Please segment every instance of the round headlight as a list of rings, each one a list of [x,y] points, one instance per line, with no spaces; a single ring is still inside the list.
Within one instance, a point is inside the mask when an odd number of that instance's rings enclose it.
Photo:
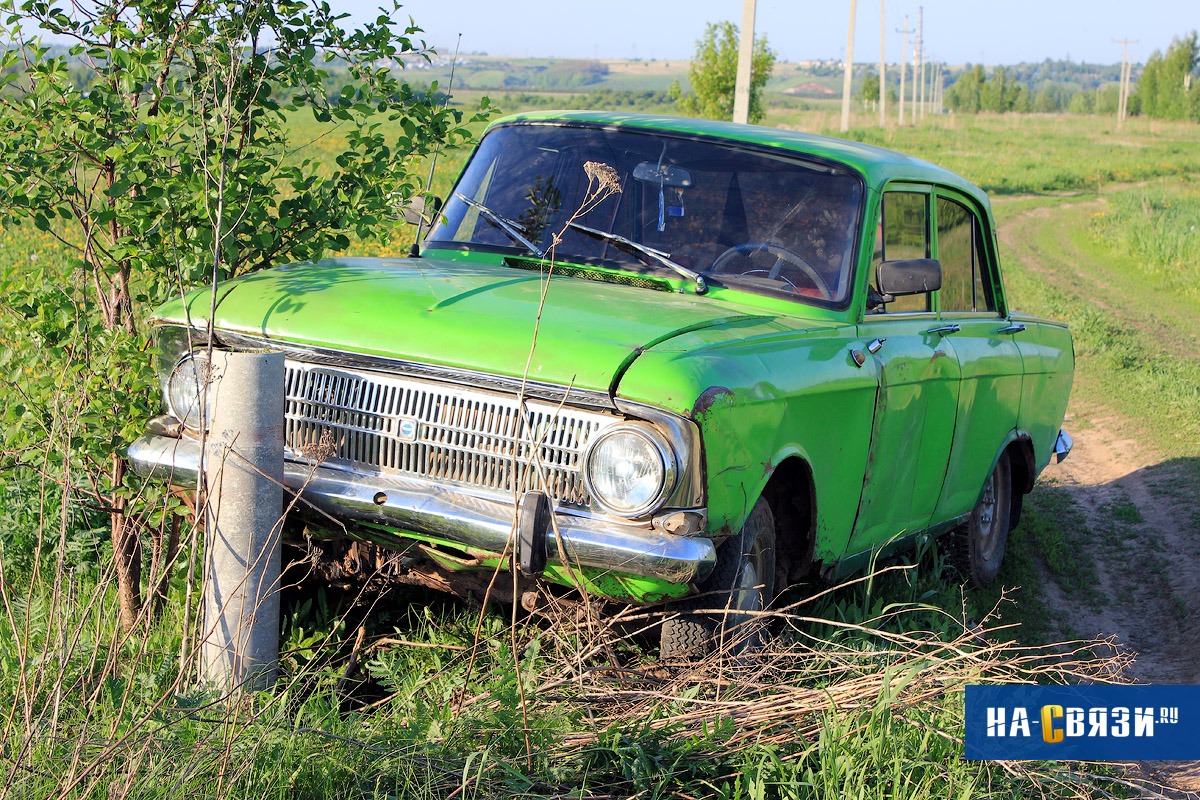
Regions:
[[[199,430],[202,424],[206,426],[211,414],[211,394],[207,386],[210,378],[211,366],[207,358],[198,354],[190,354],[178,361],[169,378],[167,389],[167,401],[170,412],[187,427],[194,430]]]
[[[584,478],[586,488],[593,499],[609,512],[624,517],[636,517],[657,509],[674,486],[677,471],[674,454],[665,439],[652,426],[636,423],[618,425],[600,433],[589,445],[585,459]]]

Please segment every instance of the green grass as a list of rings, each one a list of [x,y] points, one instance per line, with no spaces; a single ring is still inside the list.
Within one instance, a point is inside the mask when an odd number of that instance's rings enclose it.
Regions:
[[[1093,227],[1100,239],[1113,250],[1133,260],[1139,271],[1156,284],[1173,293],[1181,293],[1193,298],[1200,296],[1200,184],[1190,177],[1182,180],[1155,184],[1121,192],[1110,198],[1106,208],[1093,222]]]
[[[1119,135],[1112,120],[1083,116],[993,115],[946,115],[927,119],[926,125],[882,131],[876,127],[854,127],[848,137],[911,153],[961,174],[994,195],[1104,191],[1104,187],[1163,176],[1178,177],[1200,171],[1200,158],[1195,125],[1166,125],[1144,120],[1132,120]],[[833,132],[832,123],[824,130]]]
[[[1038,216],[1002,214],[1001,226],[1008,225],[1014,250],[1005,259],[1007,285],[1016,307],[1069,322],[1076,345],[1077,367],[1074,394],[1076,405],[1109,407],[1129,420],[1136,420],[1139,433],[1164,455],[1186,457],[1200,455],[1200,363],[1193,357],[1195,344],[1200,340],[1200,320],[1188,295],[1173,288],[1174,276],[1144,271],[1140,260],[1115,251],[1092,231],[1092,221],[1103,212],[1103,205],[1055,201],[1054,226],[1046,225]],[[1040,265],[1037,273],[1029,271],[1028,262]]]

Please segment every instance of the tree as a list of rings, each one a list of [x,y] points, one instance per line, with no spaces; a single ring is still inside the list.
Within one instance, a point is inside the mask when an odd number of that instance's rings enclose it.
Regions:
[[[863,79],[858,96],[861,102],[865,105],[878,102],[880,85],[879,76],[875,73],[870,73]]]
[[[1189,35],[1173,40],[1165,55],[1156,50],[1148,60],[1130,98],[1131,106],[1135,106],[1147,116],[1164,119],[1200,121],[1200,89],[1196,88],[1200,80],[1200,36],[1194,31]]]
[[[1081,90],[1072,95],[1068,107],[1069,114],[1091,114],[1095,113],[1096,99],[1097,92],[1094,90]]]
[[[873,71],[865,77],[858,93],[858,97],[864,108],[876,108],[879,101],[879,75]],[[886,90],[886,96],[887,102],[892,103],[898,102],[898,96],[895,89],[889,86]]]
[[[697,43],[696,51],[689,68],[689,77],[692,93],[685,95],[676,80],[670,88],[670,94],[676,101],[681,112],[689,115],[721,120],[731,120],[733,113],[739,43],[739,28],[730,21],[707,24],[704,35]],[[776,58],[775,52],[769,48],[765,37],[756,37],[753,47],[750,90],[749,121],[756,124],[766,117],[762,97],[763,89],[773,69]]]
[[[945,91],[944,100],[947,108],[958,113],[978,113],[981,109],[981,96],[987,79],[983,68],[980,64],[973,67],[968,64],[968,69],[952,84]]]
[[[981,93],[980,98],[982,110],[1002,113],[1008,111],[1013,91],[1012,84],[1004,67],[997,67],[989,79],[981,85]]]
[[[1040,113],[1057,113],[1066,110],[1071,100],[1073,92],[1061,84],[1053,83],[1044,84],[1033,96],[1032,105],[1032,111]]]
[[[5,224],[27,223],[60,241],[71,261],[0,276],[6,337],[17,344],[1,353],[0,362],[23,374],[21,407],[4,409],[5,445],[1,475],[23,467],[64,475],[65,495],[108,513],[122,622],[130,628],[142,609],[142,537],[157,520],[160,537],[172,508],[165,497],[157,509],[147,506],[148,490],[132,480],[119,453],[157,404],[153,379],[147,372],[141,310],[203,280],[219,281],[282,261],[309,259],[348,246],[349,236],[376,237],[397,201],[422,191],[413,167],[436,147],[468,140],[463,112],[438,105],[431,94],[415,92],[395,76],[405,57],[429,57],[414,25],[401,27],[385,12],[359,30],[345,31],[327,4],[292,0],[101,0],[58,8],[41,0],[0,0],[8,46],[0,57],[0,217]],[[288,117],[303,110],[333,127],[344,142],[330,163],[305,153],[305,143],[291,140]],[[350,76],[337,94],[328,93],[324,65],[336,61]],[[42,45],[25,31],[35,29],[72,43],[68,52]],[[66,424],[55,421],[67,395],[75,414]],[[74,80],[82,66],[87,76],[84,89]]]

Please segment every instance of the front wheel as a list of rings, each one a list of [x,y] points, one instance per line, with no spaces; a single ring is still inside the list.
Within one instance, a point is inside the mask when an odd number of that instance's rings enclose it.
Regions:
[[[955,564],[974,587],[981,588],[990,585],[998,575],[1004,557],[1010,525],[1010,514],[1012,506],[1012,479],[1009,456],[1006,451],[1001,456],[991,474],[985,482],[980,498],[968,521],[950,534]]]
[[[765,633],[765,625],[760,614],[774,598],[775,580],[775,531],[773,514],[767,502],[760,497],[738,535],[732,537],[720,547],[714,572],[700,586],[700,595],[676,604],[673,609],[680,612],[663,623],[660,639],[662,659],[701,657],[719,648],[738,654],[760,649]],[[705,614],[698,609],[713,609]]]

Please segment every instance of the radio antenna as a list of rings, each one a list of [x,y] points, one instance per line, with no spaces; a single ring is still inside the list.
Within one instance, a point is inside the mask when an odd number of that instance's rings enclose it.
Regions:
[[[461,44],[462,34],[459,33],[457,39],[446,92],[443,102],[443,110],[448,105],[452,92],[455,72]],[[423,233],[425,214],[421,213],[418,218],[416,239],[409,252],[410,257],[420,257],[419,247]],[[440,140],[435,146],[428,175],[426,187],[426,199],[428,199],[428,193],[431,189],[440,149]],[[440,203],[439,208],[435,209],[434,214],[440,210]]]

